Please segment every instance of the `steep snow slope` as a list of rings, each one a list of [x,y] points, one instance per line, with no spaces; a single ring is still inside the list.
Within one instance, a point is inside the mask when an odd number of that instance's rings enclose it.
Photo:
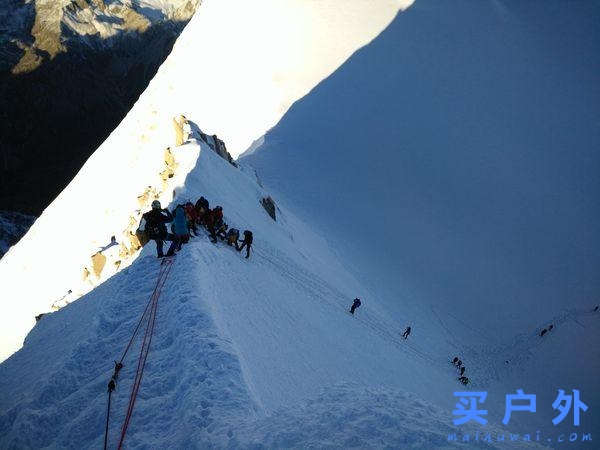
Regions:
[[[342,266],[320,238],[285,208],[279,209],[279,222],[273,222],[257,201],[265,194],[251,174],[247,174],[226,163],[206,147],[193,142],[181,148],[199,159],[174,201],[205,195],[215,204],[222,204],[228,224],[255,230],[255,251],[249,261],[223,243],[213,245],[204,234],[191,240],[178,255],[158,306],[157,323],[144,377],[125,444],[128,448],[287,447],[348,447],[412,445],[417,448],[458,446],[447,441],[447,435],[456,431],[448,419],[448,409],[439,406],[440,399],[450,397],[457,384],[442,351],[397,340],[398,330],[385,328],[385,312],[370,304],[353,317],[344,312],[355,291],[370,296]],[[160,265],[151,243],[134,263],[78,301],[42,319],[30,333],[23,348],[0,365],[0,445],[4,448],[86,448],[102,446],[106,400],[106,384],[112,371],[112,361],[120,356],[153,288]],[[126,407],[140,344],[137,340],[125,361],[113,399],[109,446],[115,446]],[[499,448],[503,446],[478,442],[474,447]],[[496,426],[487,429],[503,432]]]
[[[401,324],[411,321],[417,343],[427,338],[435,347],[446,344],[465,358],[470,376],[486,385],[500,378],[507,393],[522,385],[538,392],[547,406],[556,397],[556,388],[580,388],[591,405],[600,405],[597,380],[600,375],[599,316],[588,316],[600,298],[600,202],[599,153],[600,84],[599,3],[527,2],[440,2],[423,0],[402,14],[374,41],[354,54],[342,67],[291,108],[282,121],[264,137],[264,144],[240,160],[255,167],[274,197],[302,210],[302,218],[318,225],[341,257],[377,294],[375,299],[393,312],[390,318]],[[597,406],[586,415],[587,424],[598,430],[600,417]],[[557,328],[542,341],[540,330],[552,323]]]
[[[32,325],[34,316],[49,309],[52,304],[72,289],[74,298],[106,278],[106,274],[82,277],[82,273],[92,272],[90,257],[114,235],[122,245],[113,256],[108,255],[107,267],[125,266],[135,254],[134,246],[129,242],[131,229],[140,217],[140,209],[147,208],[156,192],[162,201],[170,200],[172,188],[179,182],[170,178],[163,182],[159,175],[164,168],[163,151],[174,143],[173,118],[182,113],[212,134],[218,132],[234,155],[246,148],[256,136],[260,136],[281,117],[290,104],[338,66],[355,48],[371,40],[408,1],[384,0],[373,9],[372,2],[362,0],[349,3],[338,0],[317,2],[264,0],[251,2],[239,0],[219,1],[213,0],[205,2],[183,32],[170,55],[137,103],[120,125],[91,157],[71,183],[43,214],[25,238],[0,263],[0,275],[7,298],[20,298],[0,318],[0,360],[15,351]],[[176,176],[184,175],[188,169],[183,164],[176,172]]]

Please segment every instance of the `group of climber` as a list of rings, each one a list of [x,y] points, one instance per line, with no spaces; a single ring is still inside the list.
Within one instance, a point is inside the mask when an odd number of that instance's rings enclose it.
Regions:
[[[466,370],[466,368],[463,363],[457,355],[451,360],[451,364],[456,368],[458,376],[458,381],[465,386],[470,383],[469,378],[464,375]],[[357,309],[363,304],[359,298],[355,298],[350,308],[349,313],[353,315]],[[544,337],[546,334],[554,329],[554,325],[552,323],[547,327],[542,329],[539,334],[540,337]],[[411,332],[411,326],[407,326],[402,336],[405,339],[407,339]],[[600,309],[600,305],[596,305],[591,312],[596,314]],[[505,360],[505,364],[509,364],[509,360]]]
[[[175,252],[181,249],[182,244],[189,242],[190,236],[198,236],[198,226],[204,226],[209,233],[212,242],[216,243],[218,238],[225,241],[230,246],[234,246],[238,252],[246,248],[246,258],[250,257],[250,251],[253,241],[253,235],[251,231],[245,229],[243,240],[239,240],[240,234],[238,229],[231,228],[224,222],[222,207],[218,206],[211,210],[207,199],[202,196],[195,204],[188,202],[184,204],[178,204],[172,212],[162,208],[158,200],[153,201],[151,210],[142,215],[142,219],[145,224],[143,229],[148,239],[156,242],[158,258],[173,256]],[[165,241],[171,241],[171,244],[165,256],[163,246]],[[171,233],[167,229],[167,223],[171,223]]]
[[[464,375],[466,369],[462,362],[458,357],[454,357],[452,361],[451,362],[456,368],[459,375],[458,379],[463,385],[467,385],[469,382],[469,378],[465,376]]]

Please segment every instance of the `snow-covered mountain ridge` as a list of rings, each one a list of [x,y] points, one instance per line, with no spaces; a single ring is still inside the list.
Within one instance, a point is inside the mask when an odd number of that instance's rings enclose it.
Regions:
[[[177,255],[159,301],[154,338],[125,446],[137,448],[277,447],[496,448],[560,446],[558,439],[577,434],[571,448],[594,448],[581,437],[600,429],[598,378],[600,371],[598,312],[593,309],[597,283],[597,223],[595,162],[597,91],[593,82],[600,53],[595,51],[597,7],[549,1],[546,9],[524,1],[508,11],[500,2],[421,2],[399,15],[394,2],[373,12],[373,2],[285,2],[214,2],[206,1],[136,106],[0,266],[6,304],[0,330],[23,336],[33,323],[33,315],[73,283],[81,285],[81,267],[138,213],[140,191],[172,205],[202,195],[223,207],[228,224],[255,232],[255,245],[249,261],[223,243],[213,244],[201,233]],[[97,287],[34,325],[20,351],[18,338],[8,342],[6,359],[0,369],[0,442],[8,447],[96,447],[102,445],[108,379],[154,289],[161,268],[151,243],[107,279],[91,279]],[[453,426],[454,392],[463,389],[449,360],[461,356],[471,383],[466,389],[486,392],[487,425],[475,428]],[[194,133],[182,146],[173,119],[182,114],[209,134],[218,133],[235,155],[278,122],[236,167],[215,155]],[[136,369],[139,339],[124,364],[113,399],[109,444],[116,445]],[[589,409],[581,412],[581,426],[574,426],[572,414],[555,427],[557,389],[578,390]],[[510,425],[502,424],[506,395],[520,389],[537,396],[537,412],[514,411]],[[278,202],[277,221],[271,219],[260,202],[266,195]],[[480,441],[447,440],[450,435],[477,431]],[[348,41],[327,39],[359,23]],[[356,295],[364,302],[353,317],[347,309]],[[198,43],[210,41],[212,50],[198,56]],[[485,442],[484,433],[507,438],[504,442]],[[400,334],[408,324],[414,331],[405,341]],[[163,190],[161,174],[174,169]],[[231,5],[246,13],[232,18]]]
[[[23,300],[0,319],[7,324],[0,328],[3,358],[14,351],[34,323],[33,317],[47,310],[71,289],[74,298],[106,278],[94,274],[92,256],[114,236],[126,249],[113,247],[109,250],[116,253],[111,263],[123,263],[119,253],[134,255],[128,235],[137,224],[141,208],[156,195],[164,202],[172,200],[172,190],[181,184],[181,178],[162,177],[168,162],[165,153],[168,146],[176,153],[173,120],[182,114],[209,135],[219,132],[233,156],[238,155],[277,121],[291,104],[344,61],[356,48],[372,39],[407,2],[383,1],[374,11],[370,1],[356,1],[341,17],[338,13],[341,5],[337,0],[322,2],[295,1],[284,4],[275,0],[257,2],[231,1],[206,1],[178,39],[173,51],[133,108],[119,126],[90,158],[69,185],[36,222],[24,240],[0,261],[0,278],[8,280],[5,284],[7,295],[19,295]],[[183,151],[177,177],[184,177],[194,160]],[[38,283],[25,286],[17,281],[26,272],[38,274]],[[62,227],[61,217],[71,217],[75,206],[78,212],[68,230]],[[343,30],[353,30],[346,41],[332,39]],[[118,268],[114,264],[103,264],[111,274]],[[198,48],[204,42],[212,42],[200,54]],[[278,40],[269,39],[274,31],[281,33]],[[370,11],[368,21],[362,18]],[[309,39],[298,39],[305,34]]]

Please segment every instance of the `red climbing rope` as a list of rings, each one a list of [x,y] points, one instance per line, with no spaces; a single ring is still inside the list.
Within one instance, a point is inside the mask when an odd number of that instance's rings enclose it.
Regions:
[[[170,265],[170,260],[163,260],[161,264],[158,277],[157,282],[151,295],[144,311],[133,333],[131,338],[126,347],[119,361],[121,363],[125,358],[130,348],[132,343],[135,338],[140,327],[150,307],[157,292],[159,285],[160,281],[164,275],[165,271]],[[169,261],[169,264],[165,264],[166,261]]]
[[[120,370],[123,366],[123,362],[142,324],[145,323],[145,329],[136,372],[125,419],[122,428],[118,448],[122,448],[123,443],[133,410],[140,385],[153,334],[157,311],[158,301],[171,269],[174,257],[162,260],[156,284],[147,304],[119,361],[115,361],[115,367],[113,375],[108,385],[108,402],[104,444],[104,449],[107,450],[107,445],[109,430],[110,407],[111,401],[111,393],[115,390],[117,377]]]
[[[135,377],[130,396],[127,412],[122,428],[121,435],[118,446],[118,450],[122,448],[123,443],[128,428],[143,375],[144,370],[152,339],[155,323],[158,301],[164,285],[172,267],[172,259],[162,261],[167,267],[163,273],[163,277],[158,280],[154,295],[142,344]]]

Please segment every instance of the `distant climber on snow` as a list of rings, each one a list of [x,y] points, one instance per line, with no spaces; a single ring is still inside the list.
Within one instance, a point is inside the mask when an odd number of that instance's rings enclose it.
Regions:
[[[221,224],[217,227],[216,228],[216,236],[222,240],[225,240],[227,234],[228,226],[227,224],[222,221],[221,220]]]
[[[197,221],[199,224],[206,225],[205,219],[207,214],[210,210],[209,207],[209,203],[207,199],[206,199],[202,196],[197,201],[195,205],[195,209],[197,214]]]
[[[179,251],[183,243],[187,243],[189,239],[187,217],[183,205],[178,205],[174,211],[173,218],[172,230],[174,237],[174,242],[176,246],[176,250]]]
[[[237,251],[241,251],[246,247],[246,258],[250,258],[250,252],[253,242],[253,235],[251,231],[245,230],[243,234],[243,240],[239,240],[240,234],[239,229],[233,228],[229,229],[228,224],[224,222],[223,208],[220,206],[215,206],[213,210],[209,209],[209,202],[205,197],[201,196],[192,207],[192,202],[186,203],[185,208],[186,215],[188,219],[188,230],[196,232],[195,225],[198,224],[203,225],[208,231],[212,242],[217,244],[218,238],[225,241],[230,246],[235,246]]]
[[[173,256],[177,243],[174,239],[174,236],[169,234],[167,231],[166,224],[173,221],[173,215],[167,210],[161,208],[161,203],[157,200],[152,201],[152,210],[143,214],[142,219],[145,221],[144,230],[147,234],[149,240],[155,240],[157,249],[157,255],[160,259],[164,256],[163,251],[163,241],[168,240],[173,241],[167,253],[167,256]]]
[[[212,242],[215,243],[217,242],[215,224],[215,215],[213,211],[209,210],[208,209],[204,215],[204,222],[206,227],[209,232],[211,239]]]
[[[353,315],[356,309],[362,305],[361,301],[359,298],[355,298],[352,304],[349,312]]]
[[[205,205],[208,205],[208,203],[204,197],[202,197],[196,202],[195,207],[195,209],[197,217],[197,220],[198,224],[202,225],[206,225],[205,219],[206,215],[209,211],[209,208]]]
[[[218,228],[222,226],[223,224],[223,211],[221,206],[216,206],[213,210],[215,225]]]
[[[245,230],[243,234],[244,238],[241,245],[238,250],[238,251],[242,251],[246,246],[246,257],[244,258],[248,259],[250,255],[250,249],[252,245],[253,241],[253,235],[251,231],[247,230]]]
[[[205,215],[205,223],[211,237],[211,242],[216,243],[217,241],[217,232],[222,228],[223,224],[223,216],[222,207],[217,206],[211,211],[209,209]]]
[[[195,236],[199,235],[198,234],[197,226],[198,222],[198,213],[195,207],[191,202],[187,202],[184,206],[187,218],[188,224],[188,230],[189,234],[193,234]]]
[[[545,328],[543,329],[542,330],[540,334],[540,337],[542,337],[549,331]]]
[[[467,377],[463,376],[459,377],[458,379],[463,385],[467,385],[469,383],[469,379]]]
[[[208,200],[202,196],[201,196],[196,203],[196,209],[203,208],[205,211],[210,209]]]
[[[405,340],[407,339],[411,332],[411,328],[412,327],[408,326],[407,327],[402,335],[402,336]]]
[[[462,366],[463,369],[465,367],[462,365],[462,361],[457,357],[454,357],[453,361],[452,359],[452,363],[460,372]]]
[[[238,239],[239,241],[239,230],[235,228],[230,228],[228,232],[227,231],[226,241],[227,245],[231,246],[235,246],[236,250],[239,250]]]
[[[460,375],[462,376],[464,373],[466,369],[465,366],[462,366],[460,369]]]

